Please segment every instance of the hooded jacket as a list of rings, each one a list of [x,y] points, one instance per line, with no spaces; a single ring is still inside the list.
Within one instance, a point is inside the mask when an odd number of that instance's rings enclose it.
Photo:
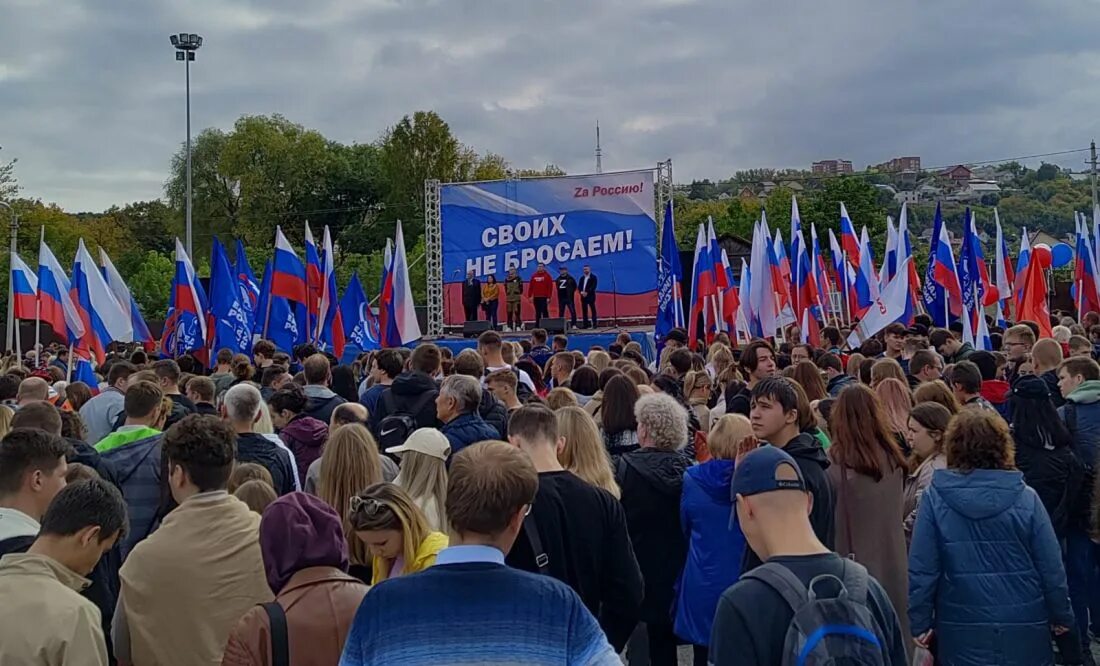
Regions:
[[[813,505],[809,516],[811,525],[816,536],[827,548],[834,549],[834,534],[836,498],[834,489],[826,471],[830,463],[822,446],[812,434],[802,431],[782,448],[796,461],[809,491],[813,497]],[[761,560],[750,547],[746,547],[741,572],[744,573],[761,564]]]
[[[19,664],[41,664],[51,666],[106,666],[108,659],[104,634],[100,626],[100,616],[94,604],[78,593],[89,585],[89,581],[51,558],[38,554],[21,553],[7,555],[0,559],[0,597],[6,601],[0,605],[0,642],[4,663]]]
[[[1072,626],[1073,618],[1059,544],[1037,494],[1025,484],[1020,471],[976,470],[966,473],[953,470],[935,471],[932,483],[921,499],[909,557],[909,617],[913,636],[935,628],[941,662],[974,666],[988,664],[1027,665],[1052,663],[1050,625]]]
[[[269,471],[273,480],[273,488],[279,496],[293,492],[296,488],[295,480],[297,477],[291,463],[291,456],[290,452],[269,439],[265,435],[256,433],[238,433],[236,441],[236,461],[242,463],[255,463],[261,465]]]
[[[674,587],[683,568],[687,552],[687,538],[681,527],[680,508],[685,472],[691,464],[690,460],[679,452],[646,447],[622,455],[617,465],[616,476],[621,488],[621,500],[626,516],[627,526],[644,582],[644,596],[641,609],[641,621],[665,625],[671,622],[670,612],[675,596]]]
[[[434,399],[438,395],[439,389],[438,384],[427,374],[413,370],[402,373],[396,377],[390,387],[385,390],[379,399],[375,410],[371,410],[370,419],[371,430],[377,439],[379,435],[379,427],[382,420],[391,413],[385,397],[387,393],[392,394],[392,399],[398,413],[409,413],[419,400],[423,406],[418,409],[416,414],[410,414],[419,427],[439,427]]]
[[[482,395],[478,411],[482,419],[499,433],[499,438],[505,440],[507,436],[508,411],[504,404],[499,400],[487,389],[483,388]]]
[[[1088,469],[1095,469],[1097,465],[1097,457],[1100,452],[1100,380],[1090,380],[1084,382],[1066,397],[1066,404],[1059,408],[1059,412],[1073,436],[1076,452]]]
[[[496,429],[487,423],[476,413],[463,413],[442,426],[441,431],[447,438],[450,443],[452,456],[467,446],[481,441],[499,439],[499,434]]]
[[[345,573],[348,566],[347,547],[339,516],[319,499],[296,491],[277,500],[268,507],[260,526],[260,547],[268,584],[286,613],[290,663],[303,666],[329,666],[337,663],[357,608],[369,588]],[[269,615],[261,608],[254,606],[239,620],[229,636],[222,662],[223,666],[267,666],[272,663]]]
[[[306,385],[303,390],[308,399],[304,414],[314,418],[326,424],[330,422],[332,413],[337,406],[346,402],[344,399],[326,387],[318,385]]]
[[[678,589],[675,619],[675,634],[697,645],[709,645],[713,620],[721,594],[738,579],[745,543],[745,539],[739,526],[731,523],[733,505],[729,490],[735,463],[729,460],[715,459],[689,468],[684,477],[680,514],[683,532],[688,539],[688,552]]]
[[[993,379],[995,380],[983,380],[980,389],[980,393],[981,397],[991,404],[1000,415],[1007,420],[1011,419],[1010,403],[1009,399],[1011,392],[1011,386],[1007,381]]]
[[[1065,401],[1061,394],[1058,384],[1059,380],[1056,370],[1048,370],[1039,376],[1045,382],[1050,393],[1050,398],[1055,407],[1061,407]]]
[[[135,545],[149,535],[155,527],[162,501],[162,470],[161,439],[163,435],[159,434],[124,445],[101,454],[101,458],[114,468],[118,485],[126,502],[130,529],[121,543],[121,554],[124,561]]]
[[[295,458],[299,475],[299,483],[304,485],[307,472],[311,464],[321,457],[328,435],[328,425],[320,420],[300,413],[292,419],[279,433],[281,439],[291,451]]]

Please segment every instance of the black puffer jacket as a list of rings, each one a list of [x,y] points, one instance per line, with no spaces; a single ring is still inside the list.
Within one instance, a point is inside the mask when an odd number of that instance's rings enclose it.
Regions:
[[[795,461],[813,498],[813,505],[809,516],[811,525],[816,536],[830,551],[834,546],[835,509],[836,503],[834,490],[826,472],[830,464],[824,450],[818,440],[810,433],[802,432],[789,442],[783,448]],[[762,563],[750,547],[746,547],[743,559],[742,572],[748,571]]]
[[[483,389],[478,411],[483,420],[498,431],[502,440],[506,440],[507,436],[507,426],[509,414],[504,404],[499,400],[487,389]]]
[[[684,474],[692,462],[681,453],[646,447],[625,454],[620,457],[616,470],[617,480],[621,487],[621,499],[633,548],[645,582],[645,590],[641,616],[642,622],[667,623],[672,621],[671,612],[675,595],[675,586],[683,567],[687,552],[687,540],[681,528],[680,505]]]
[[[437,384],[428,374],[416,371],[406,371],[397,376],[390,387],[384,390],[370,416],[370,428],[377,439],[379,435],[379,426],[382,420],[391,413],[385,394],[392,394],[396,413],[409,413],[419,401],[422,406],[412,415],[418,427],[440,427],[436,414],[435,398],[440,390]]]
[[[1063,538],[1068,527],[1082,527],[1087,523],[1089,487],[1085,468],[1070,446],[1048,448],[1024,444],[1018,447],[1015,453],[1016,466],[1023,473],[1025,482],[1037,493],[1048,514],[1057,536]]]

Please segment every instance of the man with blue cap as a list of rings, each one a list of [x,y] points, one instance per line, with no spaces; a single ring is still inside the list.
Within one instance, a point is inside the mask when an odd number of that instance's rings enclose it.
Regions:
[[[820,577],[834,577],[846,586],[851,600],[869,612],[867,622],[880,640],[883,663],[899,665],[907,664],[906,646],[896,613],[882,587],[857,563],[842,558],[822,544],[811,526],[809,516],[813,503],[813,497],[795,460],[781,448],[768,445],[753,449],[758,444],[751,437],[742,444],[744,450],[738,457],[731,483],[731,493],[735,503],[735,516],[749,544],[764,562],[724,592],[719,602],[713,626],[709,657],[712,665],[769,665],[786,663],[787,635],[797,610],[804,607],[789,600],[791,591],[803,590]]]

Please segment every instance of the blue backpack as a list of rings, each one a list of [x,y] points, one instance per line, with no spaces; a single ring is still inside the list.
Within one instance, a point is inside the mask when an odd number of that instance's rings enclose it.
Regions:
[[[766,584],[782,596],[794,613],[786,635],[781,666],[816,666],[837,665],[886,666],[888,649],[882,631],[867,605],[870,577],[863,565],[844,558],[842,578],[829,574],[818,575],[807,586],[791,571],[780,563],[766,563],[742,575]]]

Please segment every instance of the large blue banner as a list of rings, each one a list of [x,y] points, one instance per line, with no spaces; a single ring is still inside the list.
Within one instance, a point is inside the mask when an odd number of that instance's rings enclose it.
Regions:
[[[461,291],[469,270],[483,283],[491,274],[501,284],[512,266],[524,282],[523,316],[527,320],[534,318],[533,304],[527,296],[530,278],[541,262],[555,280],[564,266],[580,285],[584,265],[596,276],[599,318],[653,316],[656,310],[657,269],[653,177],[652,170],[569,177],[496,181],[441,186],[442,240],[446,323],[457,324],[464,320]],[[551,313],[557,314],[557,295],[551,297]],[[499,304],[501,321],[505,317],[503,292]],[[580,296],[575,301],[580,312]]]

